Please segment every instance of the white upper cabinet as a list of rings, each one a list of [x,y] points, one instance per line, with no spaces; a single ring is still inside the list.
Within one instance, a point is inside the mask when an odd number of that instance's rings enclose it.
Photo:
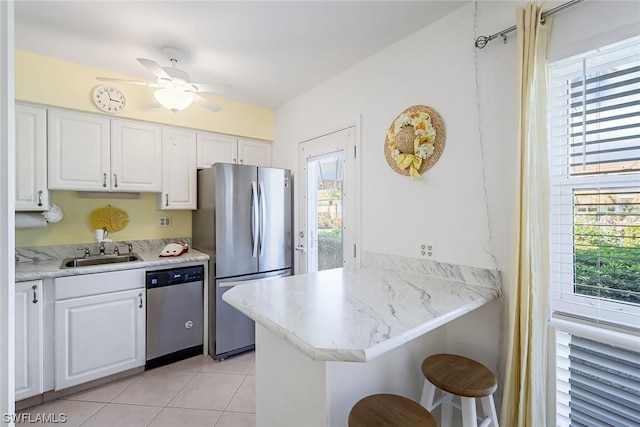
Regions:
[[[49,142],[48,146],[49,160],[49,189],[85,191],[160,192],[162,188],[162,157],[161,126],[133,121],[106,118],[101,116],[79,112],[50,109],[49,114]]]
[[[49,188],[54,189],[88,191],[110,191],[110,123],[109,119],[99,116],[71,111],[57,110],[49,110],[48,135],[48,146]]]
[[[237,138],[230,136],[205,132],[197,132],[197,168],[209,168],[215,163],[237,163],[238,155]]]
[[[272,163],[271,154],[272,152],[271,143],[257,140],[239,138],[231,136],[205,132],[197,132],[197,168],[207,168],[217,162],[224,163],[233,163],[258,166],[265,166],[270,167]]]
[[[271,143],[261,141],[246,139],[238,139],[238,147],[239,163],[249,165],[271,167],[272,163],[272,147]]]
[[[163,166],[162,192],[158,197],[158,209],[165,210],[195,210],[197,203],[196,131],[185,129],[165,127],[162,134]]]
[[[162,135],[160,126],[137,122],[111,119],[111,186],[113,191],[154,192],[162,192]]]
[[[16,176],[15,211],[41,211],[49,209],[49,195],[47,181],[47,120],[45,108],[27,105],[17,104],[15,109],[16,127]]]

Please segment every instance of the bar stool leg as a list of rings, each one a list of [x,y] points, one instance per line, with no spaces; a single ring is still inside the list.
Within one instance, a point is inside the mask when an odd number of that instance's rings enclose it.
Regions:
[[[491,427],[499,427],[497,414],[493,398],[493,394],[482,398],[481,399],[481,403],[483,410],[484,416],[489,418],[492,422]]]
[[[463,417],[462,424],[465,427],[477,427],[477,418],[475,398],[461,397],[461,401],[462,417]]]
[[[452,400],[452,394],[443,391],[442,395],[441,414],[441,427],[451,427],[452,423],[452,411],[453,407]]]
[[[423,389],[420,401],[420,404],[424,407],[429,411],[432,411],[434,407],[434,401],[435,397],[436,387],[427,380],[424,381]]]

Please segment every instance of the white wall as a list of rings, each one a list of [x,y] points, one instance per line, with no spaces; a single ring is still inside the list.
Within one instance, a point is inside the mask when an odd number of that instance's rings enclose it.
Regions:
[[[502,306],[507,307],[514,285],[516,250],[515,242],[519,152],[517,146],[518,77],[516,34],[512,33],[506,46],[498,39],[482,50],[474,51],[474,7],[471,3],[362,62],[279,108],[276,114],[276,133],[273,158],[277,166],[297,170],[297,144],[362,118],[362,215],[363,251],[418,257],[420,243],[436,244],[437,261],[492,268],[494,264],[484,248],[494,253],[503,276],[505,299]],[[417,182],[392,172],[384,160],[383,149],[387,128],[401,111],[414,104],[426,104],[437,110],[445,121],[447,136],[444,152],[437,164]],[[552,34],[551,55],[566,55],[582,52],[592,42],[612,42],[640,32],[640,2],[589,1],[556,15]],[[499,320],[508,318],[497,303],[476,314],[479,328],[464,318],[447,328],[447,348],[451,351],[465,351],[495,368],[504,366],[505,351],[500,352],[507,340],[505,327]],[[514,25],[516,8],[526,2],[479,2],[477,25],[478,35],[489,35]],[[474,54],[478,57],[479,96],[476,96]],[[488,190],[486,198],[483,183],[483,156]],[[553,2],[544,6],[546,11],[562,2]],[[480,134],[484,145],[484,157],[481,153]],[[489,207],[490,228],[487,219],[487,199]],[[487,243],[492,229],[493,245]]]
[[[0,2],[0,407],[1,423],[11,426],[13,422],[6,419],[4,414],[11,415],[14,411],[14,299],[14,199],[15,191],[14,164],[15,154],[14,119],[14,19],[13,2]]]

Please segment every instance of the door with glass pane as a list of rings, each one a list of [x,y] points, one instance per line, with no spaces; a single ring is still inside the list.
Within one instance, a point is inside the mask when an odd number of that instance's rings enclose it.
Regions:
[[[300,144],[299,149],[299,226],[296,250],[299,256],[299,272],[304,273],[343,267],[347,259],[347,247],[352,238],[346,234],[351,229],[345,225],[351,213],[346,179],[350,165],[347,149],[354,140],[354,128],[344,130],[327,135]]]

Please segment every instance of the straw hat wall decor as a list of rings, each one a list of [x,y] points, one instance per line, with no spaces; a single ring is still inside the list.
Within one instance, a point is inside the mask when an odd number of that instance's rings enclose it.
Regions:
[[[390,167],[399,174],[412,177],[414,179],[421,179],[420,174],[424,173],[436,163],[444,149],[446,133],[443,120],[437,112],[431,108],[423,105],[416,105],[408,108],[398,115],[388,130],[385,142],[384,151],[385,157]]]

